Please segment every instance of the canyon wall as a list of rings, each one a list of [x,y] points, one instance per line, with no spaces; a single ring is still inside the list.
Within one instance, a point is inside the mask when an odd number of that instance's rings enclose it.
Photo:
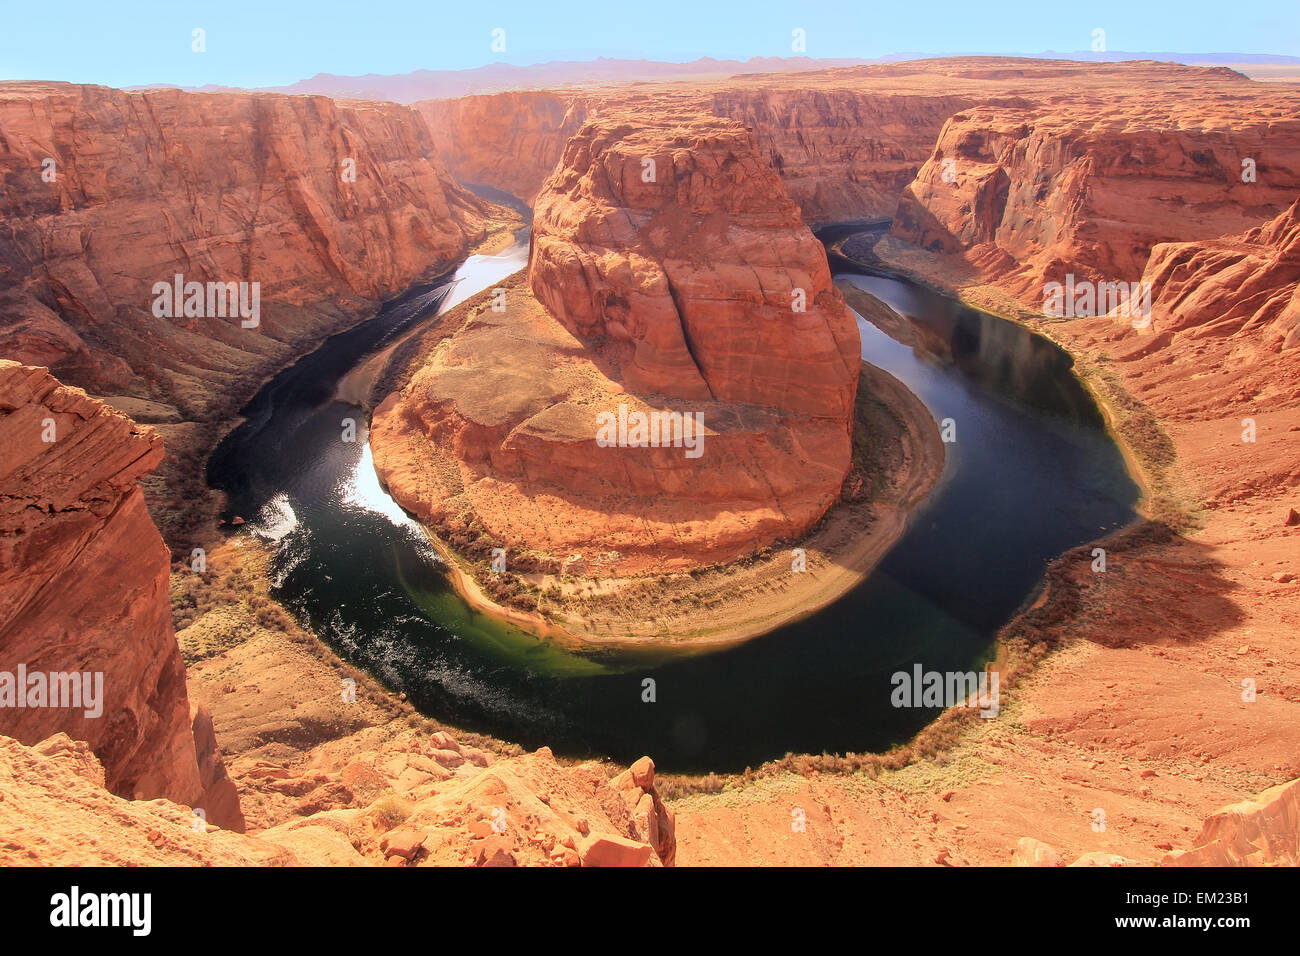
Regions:
[[[483,232],[488,206],[454,184],[435,159],[426,126],[414,111],[393,104],[337,103],[324,97],[236,94],[193,94],[170,90],[127,92],[92,86],[6,83],[0,91],[0,354],[47,367],[70,382],[104,395],[124,395],[174,406],[184,418],[199,418],[248,398],[252,385],[294,356],[413,284],[447,269]],[[178,273],[187,281],[259,283],[260,324],[244,328],[242,317],[158,316],[154,283],[170,283]]]
[[[591,97],[585,94],[542,91],[469,96],[456,99],[425,100],[412,105],[427,120],[437,157],[459,182],[491,185],[531,203],[560,160],[565,144],[587,118]]]
[[[752,130],[763,158],[776,169],[807,223],[864,218],[892,218],[902,193],[933,149],[935,139],[947,118],[971,102],[971,96],[936,93],[888,94],[852,89],[799,88],[797,79],[792,79],[790,88],[737,89],[713,92],[706,105],[714,114],[740,121]]]
[[[770,79],[721,84],[702,91],[696,86],[670,85],[641,88],[512,92],[414,103],[428,121],[439,159],[458,180],[501,188],[531,203],[561,159],[566,144],[586,119],[607,111],[637,115],[653,126],[665,115],[687,111],[701,118],[711,115],[740,122],[753,133],[760,157],[776,170],[806,221],[892,217],[900,195],[929,155],[945,119],[972,101],[971,97],[930,91],[898,95],[806,85],[805,75],[782,77],[779,89]]]
[[[106,788],[129,799],[165,798],[206,809],[213,824],[242,830],[238,801],[222,767],[204,714],[191,710],[171,615],[168,552],[148,515],[138,480],[162,460],[162,442],[157,433],[54,379],[46,370],[0,360],[0,444],[6,451],[0,466],[0,670],[17,682],[22,667],[28,675],[75,674],[96,699],[93,707],[84,697],[78,706],[53,706],[78,699],[70,694],[56,701],[54,683],[48,678],[44,701],[23,692],[0,676],[0,732],[32,745],[59,730],[88,743],[104,768]],[[196,751],[195,729],[202,735],[203,768]],[[86,684],[79,674],[99,675]]]
[[[1229,71],[1205,71],[1194,93],[1156,74],[1143,90],[1095,90],[1084,84],[1070,98],[1018,106],[981,106],[960,111],[946,122],[929,159],[903,193],[893,234],[930,252],[957,255],[1032,308],[1042,309],[1045,282],[1064,282],[1068,273],[1080,280],[1138,282],[1152,249],[1160,243],[1240,233],[1286,208],[1300,189],[1300,93],[1256,85]]]
[[[168,552],[145,509],[138,480],[162,458],[162,442],[154,430],[57,381],[46,369],[0,361],[0,571],[0,860],[9,865],[427,865],[672,866],[676,853],[675,818],[656,789],[653,762],[645,757],[616,777],[599,764],[561,766],[547,750],[501,758],[442,734],[417,735],[408,719],[392,720],[392,726],[304,728],[294,742],[325,738],[320,752],[289,767],[295,748],[264,728],[289,725],[298,706],[338,699],[338,674],[317,661],[289,679],[289,693],[274,689],[286,678],[276,667],[261,668],[234,687],[235,660],[218,667],[207,697],[221,722],[236,724],[249,696],[258,700],[266,724],[246,736],[244,745],[262,749],[245,762],[241,786],[277,795],[274,806],[258,791],[254,808],[277,819],[251,818],[247,837],[239,796],[216,742],[213,714],[193,701],[172,622]],[[89,696],[70,696],[70,683],[34,674],[90,675]],[[246,632],[236,604],[212,610],[226,628]],[[201,808],[214,832],[197,823],[189,808]]]
[[[1042,306],[1043,283],[1065,278],[1137,282],[1155,244],[1241,233],[1287,208],[1300,188],[1300,90],[1254,82],[1232,70],[1140,61],[1100,65],[1008,58],[947,58],[780,76],[740,76],[694,83],[662,83],[623,88],[500,94],[418,104],[430,122],[439,154],[457,176],[532,197],[585,115],[620,112],[652,125],[669,115],[717,116],[741,122],[752,132],[761,159],[775,169],[806,222],[895,217],[894,236],[931,252],[948,255],[1037,308]]]
[[[576,561],[587,575],[640,575],[733,560],[778,539],[802,535],[835,503],[848,470],[860,347],[855,322],[832,284],[824,252],[744,127],[731,121],[678,114],[655,123],[611,111],[586,124],[568,141],[562,161],[537,198],[527,284],[508,285],[499,315],[483,300],[402,389],[375,411],[370,438],[377,469],[397,500],[457,544],[484,535],[511,550],[544,557],[550,566]],[[599,416],[617,417],[621,407],[630,414],[670,413],[698,423],[700,449],[692,456],[684,444],[602,445]]]

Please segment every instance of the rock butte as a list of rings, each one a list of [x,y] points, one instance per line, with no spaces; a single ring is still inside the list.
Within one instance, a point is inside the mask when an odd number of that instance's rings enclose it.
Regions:
[[[510,287],[503,313],[482,310],[441,346],[408,386],[375,409],[370,436],[377,470],[396,500],[438,530],[459,536],[475,528],[519,551],[553,562],[580,560],[583,575],[637,575],[728,561],[809,530],[834,502],[848,471],[860,345],[855,322],[832,283],[824,252],[742,126],[729,120],[684,118],[653,127],[608,112],[578,129],[536,202],[527,288]],[[619,407],[701,415],[704,430],[702,458],[688,458],[683,447],[599,448],[596,417]]]

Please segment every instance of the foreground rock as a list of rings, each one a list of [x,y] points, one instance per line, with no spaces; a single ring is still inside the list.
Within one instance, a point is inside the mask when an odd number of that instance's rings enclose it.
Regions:
[[[1163,865],[1185,866],[1300,865],[1300,779],[1265,790],[1255,798],[1226,807],[1207,818],[1192,850],[1173,851],[1162,860]]]
[[[167,551],[144,509],[138,479],[162,457],[158,435],[39,370],[0,360],[0,440],[9,454],[0,470],[0,827],[3,864],[397,865],[406,864],[581,865],[584,852],[600,863],[672,864],[675,853],[674,818],[659,798],[648,758],[614,784],[601,764],[563,767],[546,751],[501,759],[443,733],[413,734],[404,720],[376,726],[360,713],[331,736],[320,727],[338,705],[339,671],[265,644],[236,694],[238,652],[252,650],[243,598],[218,600],[189,630],[187,646],[216,672],[203,685],[211,707],[192,703],[172,622]],[[65,706],[14,697],[14,678],[20,671],[102,676],[102,694]],[[245,828],[239,793],[216,743],[224,725],[240,750],[237,779],[254,797],[256,839],[228,832]],[[234,543],[213,554],[212,576],[238,562]],[[323,744],[304,761],[285,742],[314,736]],[[257,727],[241,725],[244,697],[257,709]],[[631,850],[614,857],[594,846]],[[371,698],[383,702],[383,692],[367,683]]]
[[[6,452],[0,467],[0,670],[15,682],[21,670],[49,682],[47,696],[38,704],[33,695],[21,707],[12,684],[0,684],[0,732],[31,745],[59,730],[88,743],[103,765],[107,789],[122,796],[143,799],[162,797],[206,809],[215,825],[242,828],[238,800],[226,779],[209,727],[197,712],[191,716],[183,666],[174,635],[168,594],[168,552],[146,511],[138,481],[163,458],[159,435],[74,389],[63,386],[47,371],[0,359],[0,441]],[[62,675],[96,697],[94,703],[68,690],[60,697],[50,673]],[[202,739],[203,767],[196,751],[196,729]]]
[[[186,808],[164,799],[131,802],[103,789],[104,769],[85,745],[60,734],[29,747],[0,736],[0,831],[6,835],[0,856],[2,865],[443,866],[671,866],[675,847],[670,824],[653,846],[635,832],[621,792],[614,789],[600,765],[561,767],[547,750],[480,765],[436,755],[463,753],[452,739],[396,741],[383,752],[379,766],[355,762],[334,775],[335,791],[344,792],[368,772],[377,790],[367,800],[336,804],[249,836],[208,828]],[[400,762],[403,766],[396,779],[385,774]]]

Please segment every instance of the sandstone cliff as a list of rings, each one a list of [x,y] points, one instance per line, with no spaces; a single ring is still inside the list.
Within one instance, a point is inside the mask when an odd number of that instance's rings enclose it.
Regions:
[[[1300,346],[1300,199],[1276,218],[1241,235],[1179,243],[1158,244],[1153,250],[1142,277],[1153,288],[1152,329],[1156,334],[1202,338],[1242,337],[1271,353]]]
[[[7,357],[46,365],[75,385],[176,405],[184,417],[200,417],[215,405],[230,403],[230,387],[256,381],[294,354],[418,281],[448,267],[483,230],[486,206],[454,185],[434,159],[425,125],[413,111],[392,104],[338,103],[319,97],[186,93],[170,90],[131,93],[94,86],[0,83],[0,142],[3,146],[0,186],[0,301],[4,308],[0,348]],[[260,283],[260,325],[243,328],[241,317],[156,316],[154,283],[170,283],[179,272],[187,281]]]
[[[894,235],[930,251],[957,255],[1031,308],[1042,309],[1045,282],[1063,282],[1068,273],[1081,280],[1137,283],[1154,245],[1241,232],[1286,207],[1300,188],[1300,93],[1271,89],[1224,70],[1207,70],[1192,78],[1168,67],[1129,68],[1134,88],[1106,86],[1107,76],[1077,81],[1072,93],[1052,99],[1034,95],[1017,105],[982,105],[956,113],[944,125],[931,155],[901,198]],[[1183,82],[1195,79],[1193,94]]]
[[[163,456],[158,434],[37,369],[0,360],[0,440],[8,455],[0,467],[0,831],[5,837],[0,859],[6,864],[407,865],[673,865],[675,853],[675,818],[659,796],[648,757],[615,779],[599,764],[562,768],[547,750],[502,759],[437,732],[429,738],[412,733],[405,717],[366,734],[364,718],[330,738],[324,724],[338,704],[338,675],[297,651],[283,679],[288,643],[283,633],[257,649],[256,667],[240,673],[234,649],[211,660],[214,686],[198,676],[211,708],[192,702],[172,620],[167,550],[145,511],[138,479]],[[92,696],[54,700],[54,680],[40,701],[31,682],[19,699],[12,681],[21,673],[92,674]],[[237,788],[218,749],[214,721],[235,728],[239,788],[254,796],[256,839],[229,832],[246,829]],[[236,650],[259,622],[236,617],[245,605],[218,597],[211,609],[221,641]],[[308,762],[284,741],[317,739],[326,738]],[[256,728],[242,728],[239,715],[250,705],[259,708]],[[203,809],[206,825],[190,808]]]
[[[565,144],[588,117],[590,95],[526,91],[417,102],[412,106],[426,118],[437,157],[459,182],[491,185],[531,203],[561,158]]]
[[[792,78],[789,88],[740,88],[713,93],[706,107],[717,115],[741,121],[752,130],[762,156],[775,168],[808,223],[865,218],[892,218],[902,193],[931,151],[945,120],[973,100],[969,95],[939,91],[893,93],[853,87],[851,83],[825,89]]]
[[[688,84],[668,82],[631,87],[489,95],[417,104],[429,119],[440,155],[458,177],[531,196],[560,156],[582,115],[623,111],[653,124],[656,117],[678,113],[734,119],[751,130],[761,158],[776,170],[807,222],[896,216],[895,236],[925,249],[951,255],[1035,307],[1042,304],[1043,284],[1072,272],[1079,278],[1137,282],[1154,244],[1241,233],[1284,209],[1300,189],[1300,93],[1276,84],[1260,84],[1232,71],[1147,62],[1101,64],[1007,58],[946,58],[780,76],[740,76]]]
[[[715,80],[706,90],[676,84],[657,86],[644,93],[637,88],[511,92],[414,103],[428,121],[438,157],[459,181],[494,185],[531,203],[561,159],[567,142],[588,118],[609,110],[645,117],[652,125],[667,112],[688,110],[701,117],[711,115],[740,122],[753,133],[759,156],[777,171],[806,221],[892,216],[901,193],[933,149],[935,138],[947,117],[973,101],[969,96],[939,92],[900,93],[819,86],[807,78],[817,73],[783,77],[778,88],[773,81],[737,78],[725,84]]]
[[[912,91],[902,93],[823,86],[811,79],[820,73],[783,77],[778,88],[770,78],[714,81],[703,91],[697,85],[667,84],[641,88],[514,92],[414,103],[428,121],[438,157],[459,181],[492,185],[532,202],[563,156],[566,144],[586,120],[612,110],[656,124],[665,114],[688,111],[698,117],[715,116],[740,122],[753,134],[759,156],[776,170],[807,222],[892,216],[901,194],[932,150],[935,138],[947,117],[973,101],[971,97],[939,91]]]
[[[730,121],[685,117],[650,127],[615,114],[585,124],[566,146],[564,158],[537,201],[527,287],[507,283],[504,311],[497,315],[481,303],[405,388],[376,409],[370,437],[378,470],[398,501],[455,540],[485,535],[516,553],[531,552],[549,567],[575,560],[588,576],[645,574],[730,560],[809,529],[835,501],[849,467],[853,405],[859,366],[857,329],[831,281],[824,253],[744,128]],[[698,456],[682,447],[601,447],[598,415],[617,415],[621,405],[633,413],[698,414],[703,425]]]
[[[690,399],[740,402],[837,420],[845,431],[856,387],[859,348],[857,330],[832,283],[825,256],[778,179],[759,156],[750,133],[731,121],[694,120],[679,127],[647,128],[636,118],[587,125],[566,146],[564,158],[536,203],[528,284],[537,298],[573,334],[603,355],[634,392]]]
[[[103,764],[108,790],[131,799],[166,798],[207,809],[212,823],[242,829],[240,810],[201,712],[191,712],[168,599],[169,554],[146,511],[138,480],[163,458],[160,436],[74,389],[62,386],[45,370],[0,360],[0,442],[6,453],[0,468],[0,671],[7,673],[92,675],[84,686],[96,699],[93,707],[83,696],[79,706],[53,706],[77,700],[73,695],[55,701],[52,681],[42,706],[9,698],[0,709],[0,731],[31,745],[59,730],[88,743]],[[203,739],[204,766],[196,755],[196,728]]]

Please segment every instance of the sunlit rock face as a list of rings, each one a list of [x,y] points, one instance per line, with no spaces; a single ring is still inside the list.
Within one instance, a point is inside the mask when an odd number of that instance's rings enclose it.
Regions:
[[[1300,93],[1250,81],[1230,70],[1181,68],[1166,64],[1133,64],[1126,70],[1102,70],[1097,77],[1076,77],[1058,97],[1027,96],[1015,104],[982,105],[958,111],[943,124],[932,153],[900,198],[893,234],[927,250],[959,257],[982,277],[1010,291],[1029,307],[1042,308],[1044,284],[1065,281],[1068,274],[1089,281],[1137,282],[1157,244],[1242,233],[1289,206],[1300,191]],[[1131,86],[1115,84],[1127,75]]]
[[[246,391],[262,377],[329,333],[374,311],[378,303],[447,268],[482,234],[486,205],[456,185],[437,161],[422,117],[404,106],[265,94],[196,94],[170,90],[135,92],[57,83],[0,83],[0,138],[7,158],[0,170],[0,214],[6,236],[0,247],[0,350],[8,357],[49,367],[67,381],[110,395],[124,394],[174,405],[193,418],[227,402],[232,385]],[[185,283],[257,283],[260,310],[255,327],[231,317],[157,309],[156,283],[172,283],[179,274]]]
[[[825,256],[774,172],[759,157],[751,135],[735,123],[706,119],[648,128],[636,115],[589,123],[567,144],[563,162],[546,186],[536,206],[529,280],[533,293],[562,324],[618,368],[629,389],[640,392],[759,405],[847,422],[857,381],[859,343],[856,327],[832,284]]]
[[[31,745],[59,731],[88,743],[103,767],[107,789],[131,799],[162,797],[206,809],[217,826],[243,828],[239,804],[216,751],[209,720],[189,707],[182,658],[174,635],[168,586],[169,554],[146,511],[138,480],[161,461],[162,438],[76,389],[60,385],[47,370],[0,360],[0,441],[6,452],[0,467],[0,696],[0,733]],[[56,698],[48,680],[44,702],[5,700],[4,675],[57,673],[81,678],[81,706],[52,706],[74,700],[71,694]],[[200,731],[203,766],[196,751],[195,730]]]
[[[1155,246],[1142,278],[1155,292],[1151,325],[1160,332],[1183,333],[1190,337],[1249,337],[1271,352],[1294,348],[1300,344],[1300,199],[1278,217],[1241,235]]]
[[[826,258],[774,171],[759,159],[751,133],[732,121],[675,116],[656,119],[606,114],[576,132],[536,201],[527,284],[506,289],[503,313],[484,307],[436,350],[410,384],[375,411],[371,436],[377,468],[396,500],[456,542],[486,536],[552,561],[580,559],[589,574],[645,574],[730,560],[810,529],[836,500],[850,464],[853,407],[860,365],[857,326],[831,282]],[[636,416],[677,415],[694,433],[664,444],[635,429]]]

